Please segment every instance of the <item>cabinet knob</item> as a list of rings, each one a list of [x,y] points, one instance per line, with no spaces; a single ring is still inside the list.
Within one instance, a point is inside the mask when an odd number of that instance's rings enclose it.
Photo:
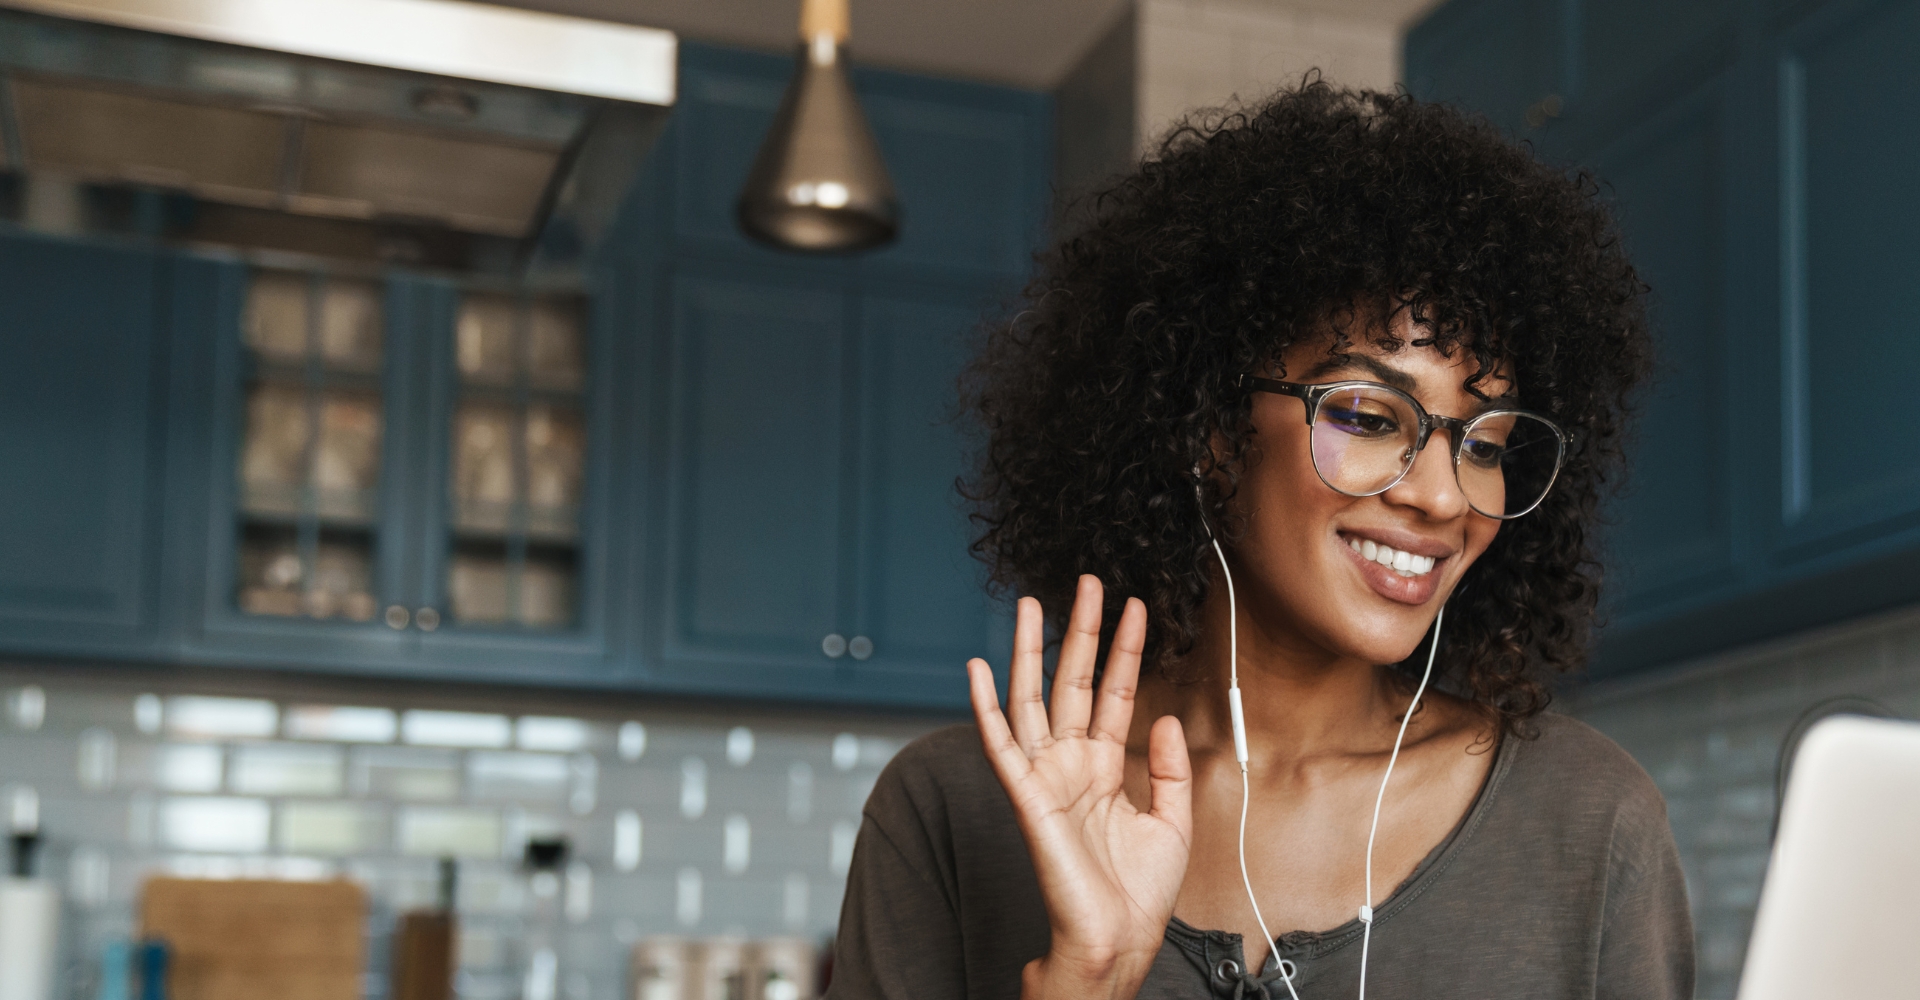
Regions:
[[[854,659],[863,661],[871,657],[874,651],[874,645],[871,639],[865,636],[857,636],[849,641],[847,648],[849,653]]]
[[[391,629],[400,630],[406,628],[410,620],[410,615],[407,609],[397,604],[388,606],[384,614],[384,621]]]
[[[415,623],[421,630],[430,632],[436,630],[440,622],[440,616],[436,608],[430,607],[421,607],[414,614]]]
[[[848,651],[849,644],[845,637],[837,633],[833,633],[826,636],[821,643],[822,652],[828,657],[837,659]]]

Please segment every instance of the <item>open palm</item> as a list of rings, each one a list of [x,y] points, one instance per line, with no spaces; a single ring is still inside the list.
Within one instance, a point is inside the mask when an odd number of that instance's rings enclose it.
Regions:
[[[1145,605],[1131,598],[1123,612],[1097,695],[1092,684],[1101,623],[1102,588],[1096,577],[1082,576],[1061,648],[1050,709],[1042,695],[1043,612],[1035,598],[1020,600],[1006,714],[1001,712],[990,668],[978,658],[969,663],[972,701],[987,756],[1013,805],[1036,870],[1050,922],[1053,943],[1045,964],[1065,966],[1067,976],[1127,979],[1143,975],[1160,945],[1186,870],[1191,834],[1191,771],[1181,726],[1173,716],[1158,720],[1149,734],[1150,810],[1136,810],[1123,791],[1128,736],[1146,629]]]

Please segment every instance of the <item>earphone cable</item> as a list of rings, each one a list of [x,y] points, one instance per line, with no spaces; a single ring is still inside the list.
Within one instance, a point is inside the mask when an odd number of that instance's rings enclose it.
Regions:
[[[1444,603],[1436,616],[1428,659],[1419,684],[1400,725],[1392,751],[1376,797],[1365,856],[1365,897],[1358,913],[1363,925],[1363,940],[1360,964],[1359,987],[1359,1000],[1365,1000],[1366,977],[1373,917],[1371,902],[1373,897],[1372,864],[1375,842],[1384,795],[1411,719],[1429,682],[1440,641],[1445,609]]]
[[[1209,530],[1210,540],[1221,565],[1229,597],[1230,621],[1230,701],[1237,759],[1242,777],[1242,803],[1238,831],[1238,860],[1244,888],[1271,955],[1277,944],[1265,922],[1252,887],[1246,859],[1245,836],[1250,800],[1250,781],[1243,712],[1237,680],[1237,606],[1230,570],[1221,547]],[[1282,977],[1292,1000],[1300,1000],[1292,982],[1292,976],[1283,970]]]
[[[1266,924],[1252,886],[1246,859],[1245,836],[1251,793],[1243,708],[1237,677],[1237,604],[1230,570],[1222,549],[1208,527],[1209,540],[1221,565],[1229,599],[1229,641],[1230,673],[1229,700],[1236,756],[1242,774],[1242,801],[1237,840],[1239,864],[1245,891],[1272,957],[1278,945]],[[1411,720],[1429,683],[1439,646],[1445,611],[1444,602],[1435,618],[1429,654],[1422,676],[1397,732],[1387,767],[1376,795],[1364,863],[1365,898],[1359,910],[1359,918],[1364,926],[1359,976],[1359,1000],[1364,1000],[1372,923],[1372,861],[1384,796]],[[1281,977],[1292,1000],[1299,1000],[1292,974],[1285,972],[1285,961],[1280,959]]]

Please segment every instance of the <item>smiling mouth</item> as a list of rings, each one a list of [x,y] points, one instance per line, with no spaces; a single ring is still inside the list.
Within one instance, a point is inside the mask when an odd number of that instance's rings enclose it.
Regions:
[[[1431,572],[1437,564],[1436,557],[1416,555],[1381,544],[1372,540],[1349,537],[1348,545],[1364,559],[1375,562],[1405,578],[1411,578],[1423,576]]]

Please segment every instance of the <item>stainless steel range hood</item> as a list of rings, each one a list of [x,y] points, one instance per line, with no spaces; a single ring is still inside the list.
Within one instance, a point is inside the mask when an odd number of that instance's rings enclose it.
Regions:
[[[394,260],[457,269],[494,271],[569,267],[601,237],[675,99],[676,38],[668,32],[450,0],[0,0],[0,164],[33,184],[83,183],[98,188],[191,196],[186,210],[162,213],[167,236],[339,257]]]

